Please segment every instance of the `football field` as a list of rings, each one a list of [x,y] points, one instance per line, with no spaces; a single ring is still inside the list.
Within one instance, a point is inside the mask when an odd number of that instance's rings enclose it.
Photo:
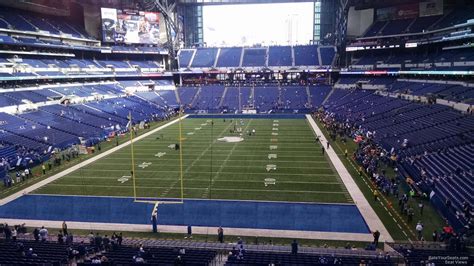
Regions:
[[[48,194],[133,197],[135,188],[137,197],[158,198],[181,198],[182,191],[186,199],[220,199],[334,203],[352,203],[352,199],[326,156],[322,155],[320,144],[316,143],[315,136],[306,119],[235,119],[221,117],[212,119],[194,118],[185,118],[181,124],[182,144],[179,150],[174,149],[174,145],[179,142],[179,123],[176,123],[134,143],[135,181],[131,178],[132,160],[130,145],[115,152],[38,189],[33,193],[40,194]],[[246,133],[256,131],[251,135]]]

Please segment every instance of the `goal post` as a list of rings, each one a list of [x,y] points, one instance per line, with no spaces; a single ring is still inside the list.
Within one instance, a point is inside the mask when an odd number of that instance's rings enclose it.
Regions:
[[[130,145],[131,159],[131,174],[133,190],[133,198],[134,202],[139,203],[154,204],[153,212],[158,208],[158,204],[180,204],[184,203],[184,191],[183,154],[183,136],[182,132],[183,128],[182,122],[183,118],[183,109],[180,104],[178,115],[178,132],[179,154],[179,172],[180,194],[180,198],[174,198],[146,197],[142,197],[138,195],[137,190],[137,174],[135,170],[135,164],[134,135],[134,131],[132,125],[132,114],[130,111],[128,116],[129,122]]]

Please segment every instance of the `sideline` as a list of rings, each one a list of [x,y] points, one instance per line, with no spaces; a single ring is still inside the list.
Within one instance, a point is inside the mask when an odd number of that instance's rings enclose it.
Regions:
[[[336,153],[330,144],[330,148],[325,150],[330,160],[337,171],[353,200],[355,204],[361,213],[369,228],[372,231],[378,230],[381,234],[381,242],[393,242],[393,239],[384,225],[380,219],[372,208],[363,194],[342,162]],[[307,114],[306,117],[315,133],[319,138],[321,145],[325,146],[327,140],[325,136],[321,130],[317,125],[311,115]]]
[[[111,154],[117,151],[130,145],[130,141],[121,144],[102,153],[84,161],[75,165],[56,174],[41,181],[23,189],[5,198],[0,200],[0,207],[22,196],[40,188],[48,184],[85,166]],[[133,139],[134,143],[155,133],[158,131],[170,126],[176,123],[181,120],[183,120],[189,115],[185,115],[168,123],[141,135]]]

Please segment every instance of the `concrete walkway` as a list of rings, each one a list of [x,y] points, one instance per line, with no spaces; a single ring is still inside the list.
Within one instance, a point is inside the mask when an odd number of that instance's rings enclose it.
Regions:
[[[381,234],[380,238],[382,242],[383,241],[393,242],[393,239],[365,197],[340,159],[336,153],[330,144],[330,148],[325,151],[330,159],[330,160],[337,171],[347,189],[367,224],[372,232],[378,230]],[[319,128],[311,115],[307,114],[306,116],[312,128],[316,134],[324,147],[326,147],[327,140],[320,128]]]
[[[113,148],[84,161],[73,166],[65,170],[43,180],[30,186],[11,195],[0,200],[0,206],[8,203],[18,198],[52,182],[75,171],[92,163],[117,151],[130,145],[130,141],[126,142]],[[172,121],[155,129],[137,137],[132,141],[135,142],[147,137],[159,131],[176,123],[180,120],[184,119],[189,115],[185,115],[178,119]]]
[[[352,233],[324,232],[312,231],[277,230],[265,229],[233,228],[225,228],[225,235],[240,236],[263,237],[298,239],[321,239],[328,240],[351,241],[359,241],[370,242],[374,239],[371,234]],[[97,230],[139,232],[152,232],[152,225],[135,224],[101,223],[75,222],[67,221],[68,228],[72,229],[89,230]],[[30,220],[14,219],[0,219],[0,223],[7,223],[13,225],[26,223],[27,227],[39,227],[44,226],[48,228],[56,228],[60,229],[63,221]],[[158,225],[159,232],[166,233],[178,233],[187,234],[187,226]],[[192,230],[194,234],[205,235],[217,235],[218,227],[193,226]]]

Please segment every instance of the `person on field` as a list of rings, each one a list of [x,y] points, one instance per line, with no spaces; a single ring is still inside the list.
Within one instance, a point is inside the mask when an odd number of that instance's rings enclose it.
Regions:
[[[67,235],[68,234],[67,225],[65,221],[63,221],[62,226],[62,230],[64,235]]]
[[[296,255],[298,252],[298,244],[296,240],[297,239],[293,240],[292,244],[291,245],[291,254]]]
[[[374,237],[373,243],[377,249],[377,247],[379,242],[380,234],[380,233],[377,229],[374,233],[373,231],[373,239]]]
[[[415,228],[417,232],[418,238],[418,240],[421,240],[422,236],[423,229],[424,227],[422,223],[420,222],[422,221],[419,221],[416,226]]]
[[[218,241],[219,243],[223,243],[224,241],[224,231],[222,227],[219,227],[218,230]]]

